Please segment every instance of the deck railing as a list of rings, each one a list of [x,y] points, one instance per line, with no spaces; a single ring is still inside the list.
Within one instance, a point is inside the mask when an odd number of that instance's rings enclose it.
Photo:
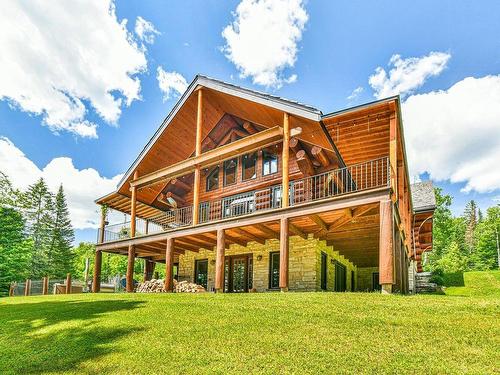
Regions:
[[[294,206],[332,197],[376,188],[390,186],[390,169],[388,157],[383,157],[366,162],[348,166],[290,182],[289,191],[289,205]],[[199,224],[218,221],[227,218],[244,216],[256,212],[280,208],[282,191],[281,184],[267,188],[238,194],[211,201],[203,202],[199,204]],[[151,219],[147,234],[167,231],[192,225],[192,205],[168,211]],[[104,233],[104,242],[112,241],[130,237],[130,221],[125,223],[106,226]],[[136,237],[145,234],[144,230],[138,229],[136,221]]]

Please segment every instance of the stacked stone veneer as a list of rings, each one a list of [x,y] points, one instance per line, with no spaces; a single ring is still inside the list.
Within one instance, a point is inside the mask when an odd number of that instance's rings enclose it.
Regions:
[[[335,269],[335,260],[346,266],[346,283],[348,291],[352,290],[351,281],[351,272],[355,272],[355,281],[357,277],[357,267],[347,259],[342,256],[324,241],[315,238],[310,234],[307,240],[297,236],[290,237],[289,256],[289,291],[311,291],[320,290],[321,274],[321,253],[324,252],[327,256],[327,290],[334,291]],[[254,242],[249,242],[246,247],[234,244],[224,251],[226,256],[252,254],[253,258],[253,288],[257,291],[269,291],[269,280],[270,252],[279,251],[279,240],[274,239],[262,244]],[[208,291],[213,290],[215,278],[215,250],[201,249],[198,253],[189,251],[179,257],[179,280],[194,281],[194,270],[195,260],[208,259]]]

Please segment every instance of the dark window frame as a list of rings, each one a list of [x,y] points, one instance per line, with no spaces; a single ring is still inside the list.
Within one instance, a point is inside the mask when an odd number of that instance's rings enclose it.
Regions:
[[[328,257],[326,253],[325,252],[321,252],[320,277],[320,286],[321,290],[327,290],[328,270]]]
[[[275,174],[277,174],[279,171],[279,157],[277,153],[270,152],[265,150],[262,150],[262,176],[269,176]],[[270,171],[269,173],[265,173],[265,168],[266,160],[265,156],[266,154],[274,156],[276,159],[276,171],[274,172],[271,171],[271,166],[270,169],[269,167]]]
[[[252,180],[257,178],[257,174],[258,156],[258,152],[256,151],[244,155],[241,157],[242,173],[241,175],[242,181],[247,181]],[[245,171],[245,163],[244,158],[247,157],[252,156],[250,155],[255,155],[255,160],[254,164],[255,172],[253,176],[248,178],[246,178],[244,177]]]
[[[206,179],[206,185],[205,187],[207,192],[211,191],[216,190],[219,188],[220,176],[220,166],[216,165],[218,166],[215,167],[207,174]],[[216,172],[217,178],[217,182],[215,186],[209,187],[209,179],[211,178],[215,171],[218,171]]]
[[[280,272],[279,261],[278,264],[278,284],[277,286],[273,286],[272,284],[273,270],[273,256],[278,256],[278,260],[280,256],[280,252],[278,251],[273,251],[269,253],[269,279],[268,286],[270,290],[274,290],[279,289],[279,276]]]
[[[226,159],[223,163],[223,186],[229,186],[233,185],[237,183],[238,170],[239,158],[236,158],[238,157],[227,160]],[[227,176],[226,169],[226,163],[232,162],[230,161],[235,161],[236,164],[234,168],[234,182],[229,183],[228,184],[226,180],[228,175]]]
[[[203,258],[205,259],[197,259],[195,260],[194,269],[194,283],[198,284],[198,280],[197,279],[198,269],[198,265],[203,262],[206,262],[207,266],[206,281],[207,286],[200,284],[198,285],[200,285],[204,286],[207,291],[208,289],[208,268],[209,264],[208,262],[208,258]]]

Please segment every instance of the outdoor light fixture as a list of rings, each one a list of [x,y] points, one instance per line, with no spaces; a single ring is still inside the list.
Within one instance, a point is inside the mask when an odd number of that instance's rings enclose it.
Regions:
[[[262,255],[258,255],[257,258],[258,261],[261,261],[262,259]]]

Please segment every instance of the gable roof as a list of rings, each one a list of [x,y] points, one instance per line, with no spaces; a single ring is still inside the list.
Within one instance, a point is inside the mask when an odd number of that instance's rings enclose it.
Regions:
[[[431,181],[422,182],[411,184],[411,189],[413,204],[414,211],[417,212],[432,210],[436,209],[436,203],[433,185]]]
[[[319,122],[322,117],[321,111],[311,106],[258,91],[245,88],[216,79],[197,74],[184,93],[163,121],[160,126],[118,183],[118,189],[128,180],[133,172],[150,149],[155,143],[174,118],[182,106],[198,86],[202,86],[216,91],[234,96],[260,104],[310,120]]]

